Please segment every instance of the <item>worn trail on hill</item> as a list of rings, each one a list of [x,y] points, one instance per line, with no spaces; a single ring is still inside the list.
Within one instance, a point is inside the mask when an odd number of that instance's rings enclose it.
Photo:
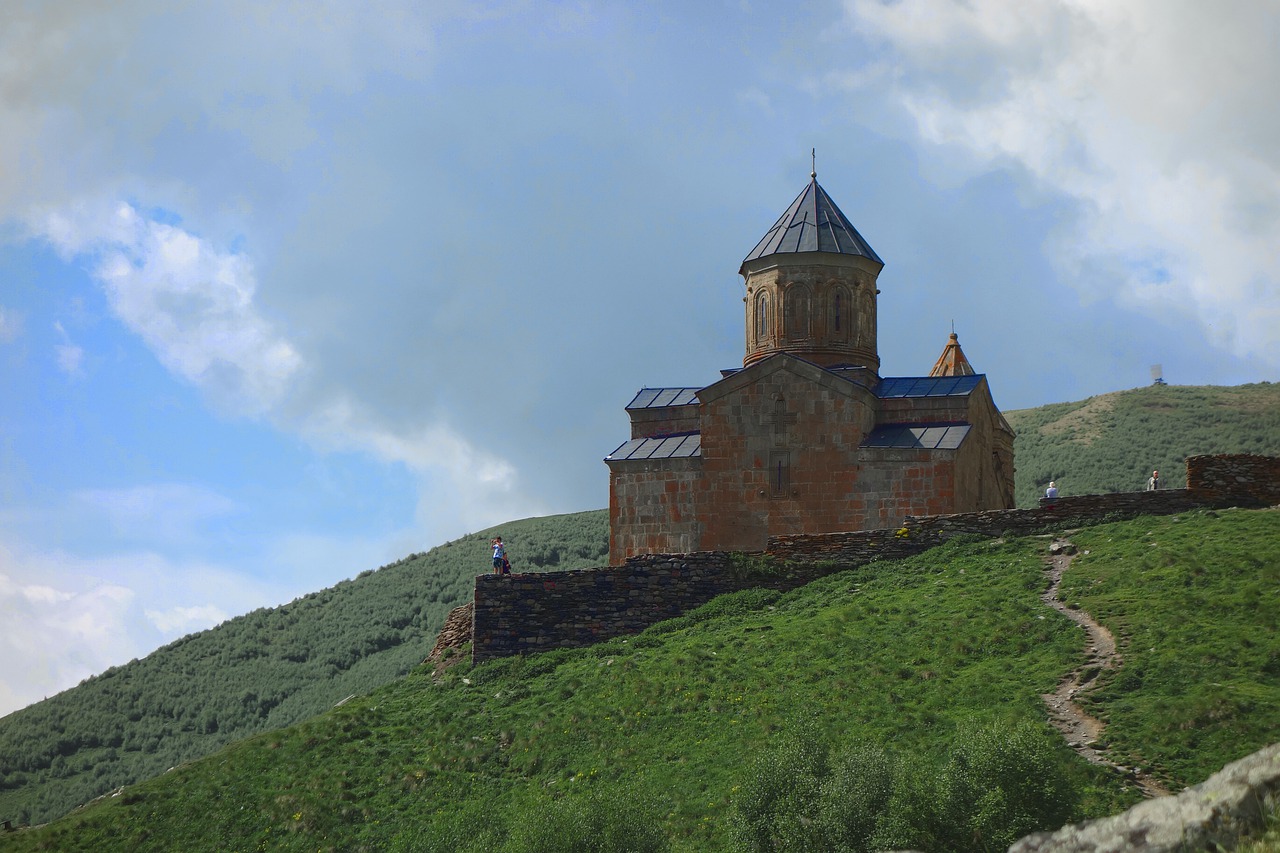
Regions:
[[[1085,611],[1070,608],[1059,599],[1058,594],[1063,574],[1077,553],[1075,547],[1067,540],[1055,539],[1046,563],[1046,572],[1051,582],[1049,588],[1040,596],[1044,602],[1084,629],[1089,638],[1088,657],[1085,664],[1066,676],[1054,693],[1041,695],[1050,713],[1050,721],[1063,735],[1069,746],[1092,763],[1109,767],[1131,779],[1147,797],[1166,796],[1170,791],[1143,769],[1120,765],[1107,756],[1100,737],[1106,724],[1089,714],[1074,701],[1075,696],[1096,686],[1096,679],[1101,672],[1120,668],[1123,661],[1117,650],[1115,640],[1108,630],[1097,622]]]

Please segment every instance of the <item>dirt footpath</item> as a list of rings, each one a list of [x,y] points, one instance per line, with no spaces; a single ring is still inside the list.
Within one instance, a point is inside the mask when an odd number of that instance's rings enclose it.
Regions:
[[[1058,597],[1062,576],[1076,554],[1076,547],[1065,539],[1055,539],[1046,562],[1046,573],[1050,580],[1050,587],[1040,596],[1044,602],[1080,626],[1088,636],[1088,657],[1085,663],[1061,682],[1054,693],[1041,695],[1049,711],[1051,723],[1061,731],[1069,746],[1092,763],[1112,768],[1129,778],[1149,797],[1164,796],[1170,792],[1144,769],[1120,765],[1107,756],[1103,737],[1104,723],[1084,711],[1074,700],[1075,696],[1090,689],[1101,672],[1117,669],[1123,664],[1113,636],[1086,612],[1068,607]]]

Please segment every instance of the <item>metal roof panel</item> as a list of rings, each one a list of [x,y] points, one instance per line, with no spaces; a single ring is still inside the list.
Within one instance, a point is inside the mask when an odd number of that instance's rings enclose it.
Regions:
[[[639,391],[633,399],[625,408],[626,410],[667,407],[697,404],[697,392],[702,389],[695,387],[675,387],[673,388],[646,388]]]
[[[904,397],[965,396],[972,392],[985,377],[984,373],[959,376],[937,377],[887,377],[882,379],[876,389],[877,396],[882,399]]]
[[[816,175],[811,175],[811,181],[746,257],[744,262],[776,254],[811,252],[824,252],[862,256],[881,264],[883,262],[816,180]]]
[[[958,448],[967,435],[971,428],[969,424],[932,424],[924,425],[902,424],[890,424],[876,427],[864,440],[860,446],[867,448],[917,449],[936,450],[949,450]]]
[[[664,436],[630,439],[605,457],[605,461],[688,458],[700,456],[700,434],[695,432]]]

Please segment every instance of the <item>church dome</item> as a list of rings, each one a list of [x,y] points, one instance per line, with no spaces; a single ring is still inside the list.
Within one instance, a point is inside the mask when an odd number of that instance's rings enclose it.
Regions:
[[[876,279],[885,265],[816,180],[816,172],[811,172],[811,181],[743,261],[739,271],[745,280],[746,338],[744,366],[779,353],[787,353],[824,367],[855,366],[876,374],[879,367],[876,339]]]
[[[816,180],[816,173],[811,173],[811,181],[743,261],[744,265],[754,260],[772,255],[817,252],[851,255],[866,258],[882,266],[883,262]]]

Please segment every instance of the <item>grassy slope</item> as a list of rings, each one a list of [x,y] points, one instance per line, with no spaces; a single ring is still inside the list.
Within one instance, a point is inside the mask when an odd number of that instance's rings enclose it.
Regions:
[[[1239,386],[1151,386],[1095,396],[1086,400],[1004,413],[1015,431],[1016,505],[1032,507],[1050,480],[1056,480],[1062,494],[1093,494],[1143,489],[1152,469],[1159,469],[1173,487],[1185,484],[1185,457],[1207,453],[1254,453],[1280,456],[1280,384],[1265,383]]]
[[[814,726],[834,744],[891,744],[899,751],[934,754],[973,721],[1030,722],[1051,738],[1039,697],[1081,660],[1083,637],[1075,627],[1040,602],[1042,539],[952,545],[901,563],[881,563],[837,575],[784,596],[756,591],[730,596],[638,636],[595,647],[453,669],[437,682],[424,669],[300,726],[252,738],[38,830],[12,837],[13,849],[103,850],[174,849],[530,849],[526,823],[589,794],[640,809],[676,850],[728,850],[726,826],[750,759],[797,727]],[[1074,540],[1089,551],[1066,575],[1069,594],[1115,632],[1126,664],[1095,697],[1093,709],[1110,721],[1107,735],[1130,761],[1152,767],[1175,787],[1198,781],[1216,768],[1273,740],[1280,729],[1277,622],[1280,611],[1280,512],[1236,511],[1145,519],[1080,531]],[[1090,812],[1116,808],[1136,796],[1060,747]]]
[[[507,523],[408,558],[281,607],[256,612],[179,641],[151,655],[0,720],[0,818],[39,823],[98,795],[150,776],[243,737],[301,721],[353,693],[364,693],[405,673],[425,656],[448,610],[470,597],[473,575],[486,569],[488,537],[501,530],[518,571],[576,568],[602,564],[607,550],[607,513],[603,510]],[[1030,506],[1049,478],[1057,478],[1066,494],[1131,489],[1157,464],[1174,483],[1182,478],[1181,458],[1195,452],[1264,452],[1280,455],[1280,385],[1262,384],[1233,387],[1148,387],[1006,414],[1017,431],[1018,501]]]
[[[1081,531],[1073,540],[1089,554],[1079,558],[1062,586],[1062,598],[1087,610],[1124,640],[1125,667],[1107,678],[1089,704],[1109,721],[1114,748],[1159,767],[1178,785],[1201,780],[1221,767],[1220,757],[1280,738],[1280,512],[1206,512],[1209,522],[1154,519]]]
[[[89,679],[77,687],[0,720],[0,817],[27,824],[47,821],[103,793],[145,779],[239,739],[305,720],[353,694],[364,694],[410,671],[426,657],[448,611],[471,596],[474,576],[488,569],[490,531],[481,531],[278,607],[259,610],[170,644],[147,657]],[[511,522],[500,527],[518,571],[587,567],[607,563],[607,516],[604,510]]]

